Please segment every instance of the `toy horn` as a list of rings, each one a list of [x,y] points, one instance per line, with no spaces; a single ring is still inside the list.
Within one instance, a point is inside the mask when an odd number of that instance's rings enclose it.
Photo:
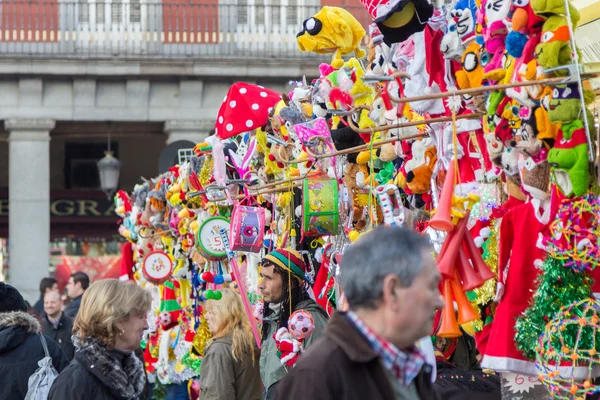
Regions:
[[[484,284],[484,280],[479,276],[471,265],[467,253],[462,245],[461,245],[459,249],[456,265],[456,270],[460,279],[460,282],[462,282],[462,289],[465,291],[472,290],[481,286]]]
[[[454,191],[455,163],[451,162],[447,171],[442,191],[437,209],[433,218],[429,221],[429,225],[434,229],[447,232],[451,231],[454,226],[452,223],[451,213],[452,199]]]
[[[464,235],[467,230],[467,226],[468,218],[462,218],[454,229],[448,236],[441,251],[437,261],[439,270],[442,275],[447,278],[454,278],[454,269],[458,253],[464,239]]]
[[[493,278],[495,275],[484,261],[479,250],[473,240],[469,232],[465,232],[465,246],[472,264],[475,271],[483,281]]]
[[[445,303],[444,307],[442,311],[440,328],[436,334],[436,336],[448,338],[460,337],[462,334],[458,325],[454,308],[454,300],[453,298],[451,281],[446,279],[443,283],[442,295]]]
[[[479,315],[474,310],[465,293],[456,279],[451,279],[453,280],[449,280],[451,286],[453,297],[457,304],[458,314],[458,324],[462,325],[464,324],[478,319]]]

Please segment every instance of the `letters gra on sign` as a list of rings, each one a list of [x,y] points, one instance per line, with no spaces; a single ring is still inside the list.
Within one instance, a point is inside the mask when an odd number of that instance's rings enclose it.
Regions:
[[[109,217],[115,217],[115,212],[114,203],[107,200],[95,199],[52,199],[50,203],[50,213],[51,217],[86,217],[90,218]],[[9,203],[8,199],[0,199],[0,217],[8,217],[9,213]]]

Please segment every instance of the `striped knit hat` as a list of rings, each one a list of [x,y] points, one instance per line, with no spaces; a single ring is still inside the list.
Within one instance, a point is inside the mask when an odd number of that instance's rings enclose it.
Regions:
[[[267,262],[275,265],[291,273],[301,280],[306,280],[306,266],[300,253],[294,250],[288,249],[275,249],[263,258],[263,263]]]

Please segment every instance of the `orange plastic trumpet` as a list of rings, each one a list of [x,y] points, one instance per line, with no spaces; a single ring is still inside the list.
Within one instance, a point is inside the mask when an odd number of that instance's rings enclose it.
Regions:
[[[479,318],[479,315],[476,313],[463,290],[457,280],[450,280],[453,296],[457,304],[458,318],[457,322],[461,325],[475,320]]]
[[[434,229],[441,231],[450,232],[454,226],[452,222],[451,210],[455,184],[454,182],[455,174],[455,163],[451,162],[447,171],[442,191],[434,217],[429,221],[429,225]]]
[[[453,298],[451,281],[446,279],[443,282],[442,294],[445,304],[442,311],[440,327],[436,335],[437,336],[447,338],[460,337],[462,334],[458,325],[454,308],[454,298]]]

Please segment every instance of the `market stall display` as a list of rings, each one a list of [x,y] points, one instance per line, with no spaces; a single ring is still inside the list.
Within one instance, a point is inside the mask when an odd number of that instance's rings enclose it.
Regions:
[[[193,149],[193,154],[157,177],[138,183],[131,194],[119,191],[115,200],[122,223],[118,232],[132,244],[123,273],[152,293],[155,300],[151,331],[145,341],[146,367],[163,383],[179,383],[197,375],[208,333],[203,316],[202,301],[220,298],[220,287],[239,289],[259,347],[261,304],[257,286],[260,258],[274,249],[290,248],[298,251],[308,268],[305,276],[318,302],[331,313],[341,295],[337,279],[344,267],[338,263],[344,248],[378,225],[405,226],[430,236],[443,280],[439,288],[446,301],[432,333],[441,338],[457,338],[468,330],[475,336],[484,367],[500,372],[528,374],[549,387],[551,396],[562,394],[557,375],[549,371],[559,354],[555,352],[557,327],[572,350],[574,332],[551,314],[575,301],[589,301],[583,316],[586,328],[596,326],[593,295],[592,276],[598,260],[598,230],[597,167],[590,155],[596,154],[596,133],[588,106],[594,98],[580,69],[572,32],[580,16],[568,2],[457,1],[438,10],[425,1],[381,1],[363,2],[376,23],[364,28],[347,10],[327,6],[303,23],[297,39],[300,50],[334,54],[330,64],[315,65],[315,78],[294,81],[290,93],[277,93],[262,86],[239,82],[231,86],[216,117],[215,133]],[[302,353],[302,342],[311,331],[311,320],[301,314],[290,317],[289,329],[281,328],[275,339],[285,351],[281,361],[290,367]],[[576,395],[597,391],[591,380],[599,375],[582,359],[571,359],[573,366],[590,367],[583,383],[575,372],[559,378],[570,382]],[[587,341],[588,360],[596,361]]]

